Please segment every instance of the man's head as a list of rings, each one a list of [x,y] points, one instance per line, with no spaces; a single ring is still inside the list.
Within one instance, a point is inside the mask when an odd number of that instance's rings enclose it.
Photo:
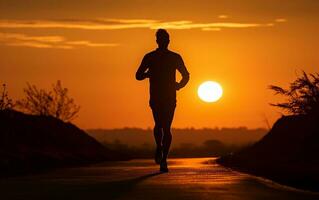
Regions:
[[[162,49],[167,49],[168,45],[170,41],[169,39],[169,35],[167,31],[164,29],[158,29],[156,33],[156,41],[158,45],[159,48]]]

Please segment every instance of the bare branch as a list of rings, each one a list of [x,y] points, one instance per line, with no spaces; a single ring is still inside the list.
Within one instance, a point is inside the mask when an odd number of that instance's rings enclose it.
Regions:
[[[25,98],[18,101],[17,100],[17,104],[21,109],[23,111],[30,114],[46,116],[51,116],[60,119],[64,121],[70,121],[76,117],[80,109],[80,106],[76,105],[73,99],[68,96],[68,89],[62,87],[61,81],[57,81],[57,83],[52,85],[52,91],[47,91],[43,89],[38,89],[35,85],[31,85],[27,82],[27,88],[24,88]]]
[[[289,89],[284,89],[278,86],[271,85],[269,88],[277,94],[281,95],[287,98],[286,102],[282,103],[272,104],[270,105],[278,107],[289,113],[297,115],[300,114],[319,114],[319,73],[307,75],[303,70],[302,76],[298,77],[295,81],[291,83]]]
[[[12,109],[14,106],[13,102],[11,98],[9,98],[8,92],[6,88],[6,84],[2,84],[2,89],[0,93],[0,111],[10,109]]]

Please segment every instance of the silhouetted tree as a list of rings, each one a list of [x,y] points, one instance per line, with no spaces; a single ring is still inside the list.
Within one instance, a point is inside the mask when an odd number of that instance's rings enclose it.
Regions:
[[[314,114],[319,115],[319,73],[307,75],[304,71],[303,74],[290,84],[290,87],[287,89],[280,87],[272,85],[270,87],[271,90],[276,91],[274,92],[287,98],[284,103],[270,104],[280,108],[291,114],[296,114],[294,115],[303,114]]]
[[[0,94],[0,112],[1,110],[12,109],[14,105],[13,106],[13,102],[12,99],[9,98],[7,89],[6,88],[6,84],[2,84],[2,90]]]
[[[17,101],[17,106],[21,108],[25,112],[36,115],[48,116],[52,116],[56,118],[60,119],[64,121],[70,121],[76,117],[78,112],[79,112],[80,108],[79,106],[75,104],[74,99],[68,96],[68,89],[62,87],[61,81],[57,81],[57,83],[52,85],[52,91],[47,91],[43,89],[38,89],[35,85],[31,85],[27,82],[27,88],[24,89],[25,97],[24,99]]]
[[[67,121],[69,121],[75,118],[80,109],[80,106],[76,105],[73,98],[68,97],[68,89],[62,87],[61,81],[57,81],[56,85],[53,85],[53,108],[52,113],[55,113],[54,117]]]

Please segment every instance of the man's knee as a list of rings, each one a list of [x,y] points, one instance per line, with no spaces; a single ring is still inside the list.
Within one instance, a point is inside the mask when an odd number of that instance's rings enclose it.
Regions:
[[[165,136],[170,136],[171,138],[171,130],[170,126],[165,126],[164,125],[163,130]]]
[[[154,132],[159,133],[157,132],[162,132],[162,126],[161,128],[160,124],[155,124],[154,127]]]

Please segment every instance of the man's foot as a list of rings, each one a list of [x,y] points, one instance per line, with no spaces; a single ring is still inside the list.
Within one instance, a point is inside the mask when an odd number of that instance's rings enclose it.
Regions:
[[[167,165],[167,161],[166,160],[162,160],[160,164],[160,171],[164,173],[165,173],[169,171]]]
[[[162,149],[161,147],[157,147],[156,149],[155,156],[155,162],[156,164],[160,164],[162,160],[163,156]]]

